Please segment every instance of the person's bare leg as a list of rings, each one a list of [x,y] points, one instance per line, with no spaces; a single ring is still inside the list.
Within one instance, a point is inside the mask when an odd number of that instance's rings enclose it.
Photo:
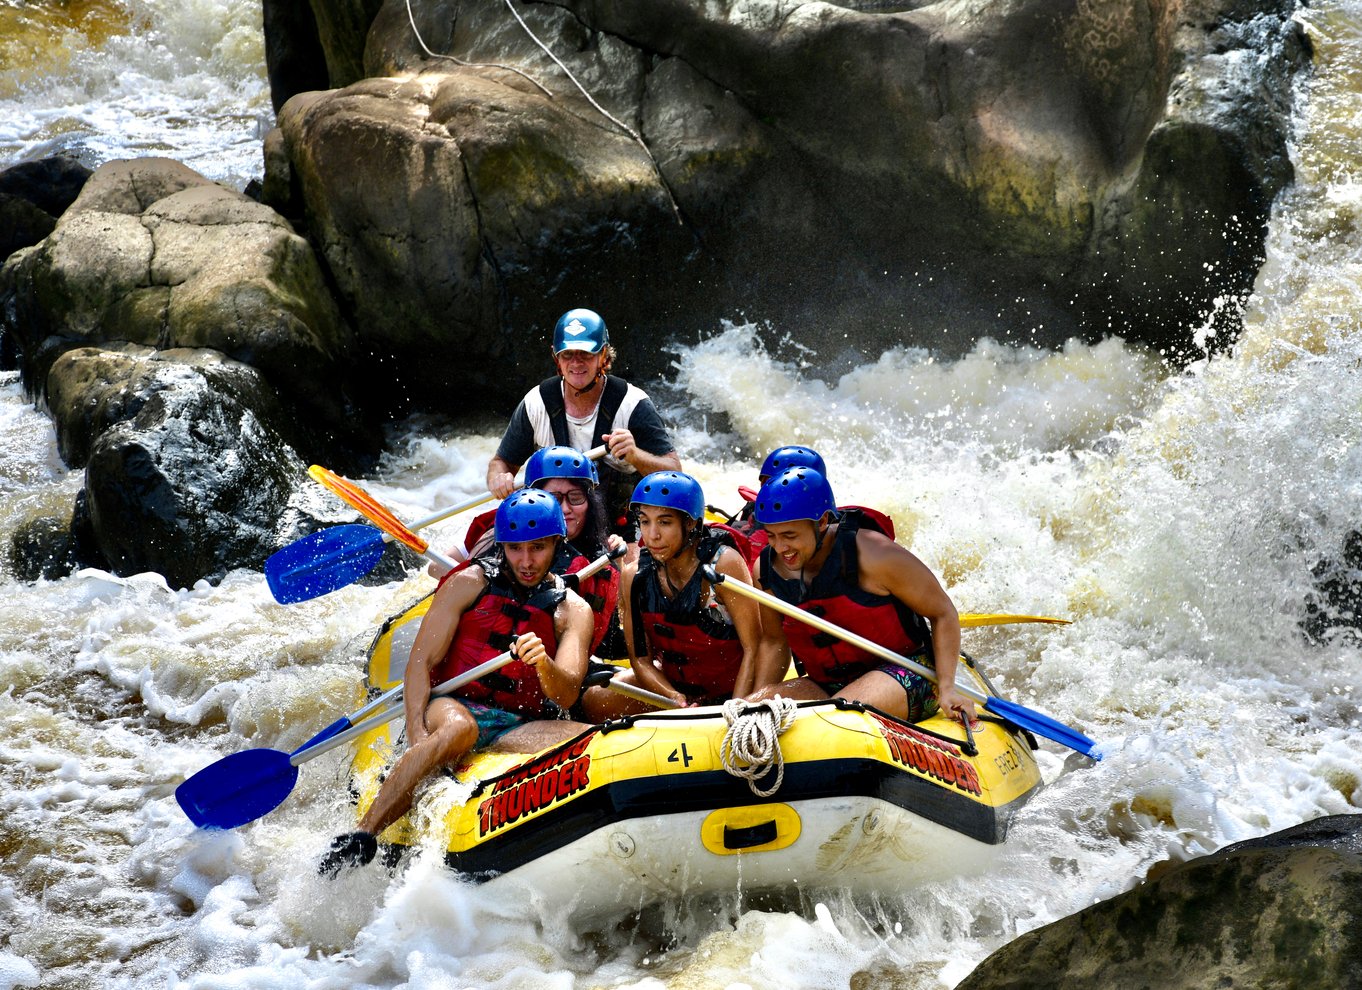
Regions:
[[[783,681],[760,688],[748,695],[744,700],[751,702],[759,702],[771,699],[778,695],[795,701],[810,700],[822,700],[829,697],[825,691],[806,676],[792,680]]]
[[[535,753],[571,739],[593,727],[580,722],[560,720],[538,720],[523,724],[505,733],[483,751],[492,752]]]
[[[414,792],[419,782],[440,766],[454,762],[474,747],[478,731],[476,721],[464,706],[450,699],[436,698],[427,708],[426,722],[432,731],[422,742],[407,749],[389,772],[372,804],[360,821],[359,829],[376,836],[410,809]]]
[[[903,685],[893,677],[881,671],[871,670],[845,687],[837,696],[849,700],[865,703],[897,718],[907,720],[907,696]]]

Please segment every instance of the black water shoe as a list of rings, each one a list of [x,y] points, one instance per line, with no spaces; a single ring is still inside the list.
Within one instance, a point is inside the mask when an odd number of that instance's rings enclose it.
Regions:
[[[336,837],[327,853],[318,866],[319,875],[329,878],[334,878],[345,868],[353,868],[366,865],[374,859],[377,852],[377,841],[375,836],[365,831],[354,831]]]

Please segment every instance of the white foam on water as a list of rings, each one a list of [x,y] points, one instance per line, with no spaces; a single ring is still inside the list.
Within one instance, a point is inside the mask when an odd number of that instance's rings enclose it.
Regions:
[[[241,187],[264,172],[260,141],[274,120],[266,81],[260,0],[123,0],[128,28],[95,46],[54,17],[52,44],[70,57],[40,78],[8,83],[0,73],[0,94],[16,91],[0,100],[0,167],[64,152],[77,152],[90,164],[121,158],[164,156],[179,160],[214,180]]]
[[[1362,655],[1345,626],[1314,641],[1301,633],[1312,603],[1327,609],[1312,572],[1339,554],[1362,502],[1362,332],[1362,195],[1352,173],[1359,97],[1342,66],[1357,64],[1362,11],[1332,3],[1310,9],[1318,62],[1294,155],[1299,180],[1273,217],[1269,249],[1236,351],[1173,374],[1140,348],[1115,340],[1046,352],[983,341],[955,362],[902,348],[833,381],[815,377],[808,354],[732,324],[678,357],[677,444],[714,503],[737,509],[737,485],[753,485],[759,459],[779,442],[809,442],[825,454],[838,498],[891,512],[901,540],[939,573],[963,611],[1064,615],[1071,627],[1001,626],[966,631],[965,642],[1005,694],[1088,732],[1104,747],[1096,767],[1047,742],[1038,755],[1046,782],[980,876],[887,893],[871,904],[838,897],[759,911],[738,898],[721,910],[669,904],[659,931],[642,922],[599,933],[448,874],[433,843],[391,874],[378,863],[326,883],[314,870],[332,835],[354,827],[343,752],[305,763],[294,791],[274,813],[230,833],[194,831],[173,800],[176,784],[221,757],[253,746],[290,750],[356,704],[363,654],[377,624],[431,587],[421,575],[285,607],[274,604],[260,574],[236,572],[218,585],[171,590],[158,575],[120,577],[96,570],[27,585],[0,574],[0,910],[0,988],[46,981],[137,987],[686,987],[831,987],[864,980],[922,989],[953,985],[1003,942],[1129,888],[1156,867],[1319,816],[1362,808]],[[245,23],[259,7],[225,3],[131,6],[140,28],[27,98],[27,125],[0,107],[0,155],[39,153],[37,132],[77,105],[133,134],[181,100],[222,108],[262,98]],[[437,433],[415,422],[364,486],[408,522],[481,491],[495,435]],[[49,423],[25,402],[12,375],[0,379],[0,539],[32,516],[68,510],[81,476],[61,467]],[[430,527],[435,546],[455,543],[467,517]],[[201,143],[173,126],[155,141]]]

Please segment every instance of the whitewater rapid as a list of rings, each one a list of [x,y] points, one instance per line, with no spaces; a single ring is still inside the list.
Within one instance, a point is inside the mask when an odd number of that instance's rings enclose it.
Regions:
[[[1361,656],[1355,627],[1317,643],[1302,634],[1318,563],[1340,552],[1362,505],[1362,185],[1354,178],[1351,135],[1362,116],[1362,4],[1318,4],[1308,12],[1319,67],[1301,98],[1295,186],[1279,205],[1239,347],[1176,373],[1137,346],[1115,339],[1048,352],[981,341],[958,361],[899,348],[829,381],[794,327],[712,326],[702,344],[677,350],[669,379],[650,384],[710,502],[733,508],[765,451],[781,442],[808,442],[825,454],[838,498],[891,512],[900,537],[944,580],[961,611],[1044,613],[1074,619],[1066,628],[1007,626],[966,631],[965,645],[1007,694],[1088,732],[1106,751],[1095,767],[1048,743],[1039,755],[1048,786],[1022,811],[1005,846],[973,875],[865,902],[792,903],[787,911],[750,909],[739,894],[719,913],[675,905],[655,918],[595,933],[459,881],[428,849],[392,876],[376,865],[326,884],[312,870],[329,837],[353,822],[341,753],[311,762],[281,809],[230,834],[194,831],[172,799],[178,781],[223,755],[256,745],[290,750],[354,705],[364,652],[377,625],[430,587],[423,576],[280,607],[257,572],[235,572],[220,584],[173,590],[154,574],[120,578],[95,570],[28,585],[0,572],[0,990],[16,986],[548,988],[827,988],[867,979],[925,990],[952,986],[1004,941],[1135,885],[1152,870],[1315,817],[1362,808]],[[95,156],[136,155],[157,144],[218,180],[240,183],[258,174],[258,131],[268,124],[255,5],[232,0],[120,7],[141,28],[80,52],[43,84],[0,76],[0,166],[77,142]],[[395,428],[390,452],[363,485],[408,521],[479,492],[496,436],[411,422]],[[0,376],[0,539],[29,517],[67,510],[82,480],[61,466],[51,426],[9,375]],[[191,128],[154,122],[199,100]],[[435,545],[454,543],[467,519],[436,527]]]

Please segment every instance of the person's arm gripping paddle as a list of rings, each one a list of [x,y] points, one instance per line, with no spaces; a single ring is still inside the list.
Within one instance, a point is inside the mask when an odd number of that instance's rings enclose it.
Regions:
[[[862,529],[857,535],[857,548],[860,561],[860,584],[864,590],[877,594],[893,596],[928,621],[931,630],[932,654],[938,675],[937,692],[941,711],[958,720],[969,719],[972,724],[977,720],[974,702],[957,689],[956,676],[961,636],[960,620],[955,606],[930,569],[912,553],[880,533]]]

